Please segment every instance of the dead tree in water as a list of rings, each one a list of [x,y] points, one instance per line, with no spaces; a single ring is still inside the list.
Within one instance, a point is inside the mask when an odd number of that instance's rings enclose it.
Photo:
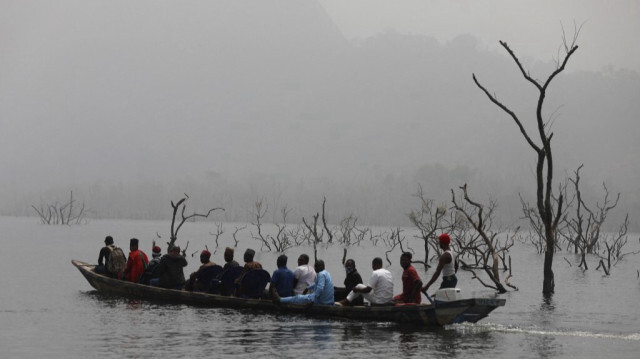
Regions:
[[[219,246],[219,240],[220,236],[224,233],[224,230],[223,223],[218,223],[216,226],[216,233],[210,232],[208,233],[214,237],[216,246],[216,251]]]
[[[186,206],[186,202],[189,197],[185,193],[185,196],[176,203],[171,200],[171,205],[173,209],[172,219],[171,226],[171,231],[170,242],[167,243],[169,252],[174,246],[176,241],[178,233],[180,229],[187,220],[192,219],[199,217],[207,218],[212,212],[216,210],[220,210],[224,211],[224,208],[213,208],[209,210],[206,214],[194,213],[190,215],[185,215]],[[181,217],[180,223],[176,227],[176,219],[178,211],[180,211]],[[185,252],[187,248],[183,248],[183,252]]]
[[[525,243],[532,244],[536,249],[537,253],[544,254],[546,246],[546,241],[544,236],[545,230],[544,224],[536,207],[529,203],[519,194],[523,215],[522,219],[527,219],[530,229],[526,237],[521,237]],[[560,243],[563,239],[569,243],[570,231],[567,219],[569,209],[572,207],[576,196],[571,194],[568,188],[568,181],[563,181],[558,186],[557,195],[552,192],[551,199],[553,208],[558,208],[558,199],[563,198],[564,205],[559,216],[561,219],[555,232],[555,246],[554,250],[561,250]]]
[[[555,287],[554,274],[552,268],[556,242],[556,232],[562,211],[563,201],[562,195],[559,196],[557,209],[553,207],[552,202],[554,166],[551,147],[551,141],[553,134],[550,130],[550,124],[545,119],[543,113],[543,106],[547,90],[553,79],[564,70],[569,59],[578,49],[576,42],[580,29],[576,28],[570,44],[563,34],[564,55],[563,59],[558,58],[556,62],[556,68],[543,83],[535,78],[525,69],[518,58],[505,41],[500,41],[500,45],[506,50],[516,64],[525,80],[532,84],[538,90],[538,96],[535,116],[536,120],[536,126],[540,142],[536,143],[524,126],[519,116],[500,101],[479,82],[473,73],[473,80],[478,88],[482,90],[490,101],[511,117],[519,129],[525,140],[537,155],[536,174],[536,204],[538,213],[543,223],[545,243],[545,252],[543,272],[543,294],[548,295],[554,292]]]
[[[76,202],[73,196],[73,192],[71,190],[69,201],[61,204],[57,202],[51,203],[53,204],[41,205],[39,209],[32,204],[32,207],[39,216],[43,224],[52,225],[74,225],[85,223],[85,205],[83,201],[79,208],[74,206]]]
[[[569,180],[572,184],[573,195],[576,200],[575,208],[568,203],[569,212],[563,216],[561,223],[565,225],[557,232],[567,241],[567,247],[573,247],[575,253],[580,255],[580,261],[578,266],[584,270],[588,270],[587,258],[590,254],[600,259],[597,269],[602,268],[609,276],[611,267],[618,263],[624,256],[637,253],[635,252],[623,253],[623,249],[627,242],[627,237],[629,222],[627,213],[623,222],[618,228],[617,233],[608,233],[604,231],[606,221],[610,212],[617,207],[620,197],[619,192],[613,200],[607,187],[603,182],[604,193],[601,200],[596,202],[595,206],[588,204],[582,194],[580,183],[581,178],[580,172],[584,165],[580,165]]]
[[[287,218],[291,210],[285,205],[281,208],[280,212],[282,219],[282,223],[276,223],[275,225],[277,229],[275,236],[269,236],[272,244],[275,251],[280,252],[284,252],[295,245],[297,237],[299,231],[287,229]]]
[[[437,242],[435,240],[439,233],[449,231],[452,227],[454,222],[451,218],[447,217],[447,209],[443,206],[437,206],[434,200],[427,198],[424,193],[422,186],[419,186],[418,191],[414,196],[420,201],[420,208],[415,210],[411,210],[409,214],[409,218],[412,224],[418,228],[420,232],[420,237],[424,242],[424,247],[425,255],[423,263],[425,271],[428,270],[428,265],[430,253],[430,245],[435,247]]]
[[[252,213],[255,221],[250,223],[257,228],[257,236],[252,234],[253,238],[259,240],[261,243],[261,248],[266,247],[270,252],[271,248],[270,243],[262,232],[262,220],[265,216],[268,210],[268,206],[263,205],[263,199],[258,199],[255,203],[255,212]]]
[[[507,240],[503,242],[499,241],[498,237],[500,232],[491,230],[492,222],[495,209],[498,205],[492,201],[486,206],[474,201],[468,195],[466,184],[460,187],[463,199],[469,207],[457,202],[453,189],[451,190],[453,206],[467,221],[473,228],[478,236],[467,236],[467,239],[460,238],[458,242],[460,247],[458,257],[459,261],[463,264],[462,268],[472,272],[475,278],[479,280],[483,285],[496,289],[501,293],[508,292],[500,280],[500,260],[502,255],[502,262],[506,266],[505,258],[507,253],[514,243],[513,237],[506,234]],[[465,255],[474,257],[478,268],[484,270],[493,283],[493,285],[486,284],[478,277],[471,266],[464,262],[460,259]],[[510,275],[505,278],[505,283],[515,289],[518,289],[508,283]],[[509,269],[511,274],[511,268],[509,264]]]

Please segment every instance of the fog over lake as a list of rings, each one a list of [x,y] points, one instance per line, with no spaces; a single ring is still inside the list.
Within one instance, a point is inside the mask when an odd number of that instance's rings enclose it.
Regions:
[[[614,226],[628,211],[633,228],[640,224],[639,153],[640,80],[639,3],[635,1],[539,1],[535,5],[509,1],[293,1],[60,1],[3,1],[0,6],[0,208],[1,215],[35,215],[31,206],[65,200],[70,192],[86,204],[90,218],[164,219],[171,214],[170,202],[188,194],[195,211],[219,205],[226,209],[219,220],[246,221],[256,200],[263,199],[269,205],[271,220],[277,220],[277,209],[287,205],[292,208],[291,221],[319,212],[324,195],[332,222],[352,212],[365,223],[377,225],[407,225],[406,213],[418,204],[412,196],[422,184],[427,196],[441,202],[450,201],[450,190],[466,183],[479,200],[497,199],[500,219],[508,226],[516,224],[520,215],[519,192],[532,201],[534,192],[535,157],[512,120],[485,97],[472,81],[472,74],[520,116],[533,133],[537,93],[497,41],[505,40],[536,79],[547,79],[562,51],[563,30],[570,41],[579,26],[578,50],[549,88],[543,113],[552,125],[556,178],[558,183],[583,163],[582,180],[584,195],[594,202],[602,197],[603,181],[612,194],[623,193],[611,221]]]

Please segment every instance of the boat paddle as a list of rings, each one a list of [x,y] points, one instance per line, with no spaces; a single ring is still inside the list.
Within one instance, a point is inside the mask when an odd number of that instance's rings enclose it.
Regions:
[[[434,307],[434,309],[436,305],[435,302],[427,292],[427,291],[422,292],[424,293],[427,298]]]

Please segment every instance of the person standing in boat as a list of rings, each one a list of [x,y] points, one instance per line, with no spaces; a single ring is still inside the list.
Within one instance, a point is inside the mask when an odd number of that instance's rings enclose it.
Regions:
[[[380,257],[375,257],[372,262],[372,267],[373,271],[369,283],[369,285],[359,284],[355,286],[345,299],[335,303],[342,306],[351,305],[360,295],[372,304],[384,305],[391,302],[393,298],[393,278],[391,272],[384,268],[382,260]]]
[[[315,282],[307,287],[304,292],[313,290],[313,292],[309,294],[300,294],[288,297],[280,297],[276,292],[272,293],[272,299],[274,303],[302,304],[313,305],[311,304],[324,305],[334,305],[334,285],[330,274],[325,268],[325,264],[323,260],[317,260],[314,265],[314,271],[317,273]]]
[[[298,267],[293,271],[294,277],[294,294],[302,294],[306,288],[310,285],[315,282],[316,278],[316,272],[313,267],[309,264],[309,256],[306,254],[301,254],[298,259]]]
[[[455,288],[457,284],[457,279],[455,275],[455,259],[454,254],[450,247],[450,236],[446,233],[439,236],[439,247],[444,251],[440,258],[435,272],[429,282],[422,288],[422,292],[426,294],[429,287],[437,280],[442,272],[442,282],[440,288]]]
[[[187,260],[180,252],[180,246],[175,246],[170,249],[168,254],[162,256],[157,270],[158,278],[152,279],[150,283],[153,286],[158,286],[171,289],[181,289],[184,287],[185,279],[183,268],[187,266]]]
[[[393,298],[396,303],[411,303],[420,304],[422,299],[420,291],[423,284],[416,270],[411,264],[412,256],[411,252],[403,252],[400,258],[400,262],[401,266],[404,270],[402,276],[403,291],[402,294],[397,295]]]
[[[139,240],[133,237],[130,241],[130,251],[126,266],[124,273],[124,279],[131,282],[135,283],[139,282],[144,272],[148,265],[149,261],[147,255],[143,251],[138,249]]]

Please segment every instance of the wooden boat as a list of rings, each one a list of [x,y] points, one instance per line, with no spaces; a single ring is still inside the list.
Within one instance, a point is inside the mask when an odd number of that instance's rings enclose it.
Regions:
[[[311,306],[288,304],[274,304],[271,300],[261,299],[249,299],[198,292],[193,292],[155,287],[115,279],[93,272],[95,265],[72,259],[72,264],[77,268],[87,280],[91,286],[101,293],[148,300],[199,306],[227,308],[241,308],[276,313],[282,312],[302,314],[316,317],[341,318],[362,321],[372,321],[405,323],[440,326],[455,323],[470,322],[474,323],[485,317],[497,307],[505,305],[506,299],[490,298],[475,298],[415,305],[361,306],[331,306],[315,305]]]

